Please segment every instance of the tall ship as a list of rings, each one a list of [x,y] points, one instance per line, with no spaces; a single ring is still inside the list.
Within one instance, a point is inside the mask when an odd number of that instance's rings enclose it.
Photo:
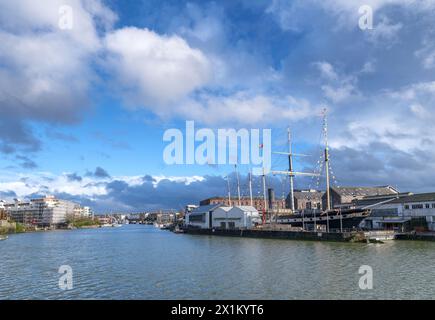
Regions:
[[[265,174],[263,174],[263,186],[264,202],[263,223],[291,225],[293,227],[298,227],[304,230],[323,230],[329,232],[340,232],[358,229],[360,224],[363,220],[371,215],[371,210],[367,208],[357,209],[334,209],[331,204],[330,187],[330,171],[328,137],[328,126],[326,109],[323,110],[323,127],[322,131],[324,140],[323,163],[325,170],[326,190],[325,194],[326,198],[324,209],[298,210],[295,209],[294,193],[294,178],[297,176],[303,176],[320,177],[322,172],[314,173],[298,172],[293,170],[293,156],[306,156],[301,154],[296,154],[292,152],[292,144],[290,130],[288,128],[288,152],[274,152],[288,157],[288,170],[282,171],[272,171],[271,174],[285,175],[289,177],[290,187],[290,192],[289,196],[290,202],[290,207],[288,212],[280,213],[272,208],[268,208],[268,202],[266,198],[266,191]]]

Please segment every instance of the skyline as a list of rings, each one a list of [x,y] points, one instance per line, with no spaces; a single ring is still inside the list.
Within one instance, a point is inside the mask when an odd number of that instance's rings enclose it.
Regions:
[[[246,128],[271,129],[273,151],[286,150],[286,129],[290,127],[294,137],[294,150],[313,155],[295,163],[299,170],[313,170],[320,149],[321,109],[328,107],[332,164],[338,185],[391,185],[403,191],[422,192],[435,190],[435,131],[434,122],[435,82],[434,1],[386,0],[356,1],[225,1],[219,2],[137,1],[125,3],[110,1],[49,0],[37,4],[30,0],[0,3],[0,172],[0,199],[22,198],[42,194],[51,194],[92,206],[95,210],[138,210],[151,207],[179,208],[195,199],[226,194],[225,176],[233,170],[232,166],[166,165],[163,160],[163,132],[170,128],[184,129],[185,121],[193,120],[201,128]],[[361,30],[358,25],[362,4],[373,7],[373,30]],[[64,30],[59,27],[59,8],[62,4],[70,6],[74,17],[72,29]],[[286,158],[272,160],[272,167],[285,168]],[[296,188],[307,187],[311,182],[306,179],[296,179]],[[240,166],[243,179],[250,166]],[[277,186],[282,182],[276,178],[270,183]]]

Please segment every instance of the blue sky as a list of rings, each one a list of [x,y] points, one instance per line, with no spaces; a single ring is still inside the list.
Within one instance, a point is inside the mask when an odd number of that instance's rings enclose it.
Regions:
[[[111,209],[131,211],[148,208],[179,207],[205,197],[226,193],[224,177],[233,169],[229,166],[166,165],[163,160],[163,132],[170,127],[184,129],[186,120],[194,120],[197,128],[272,128],[274,150],[285,151],[286,127],[291,127],[295,140],[295,150],[313,155],[295,163],[299,170],[314,170],[320,149],[321,108],[328,107],[332,164],[338,185],[393,185],[404,191],[435,191],[434,139],[435,67],[435,1],[389,0],[347,1],[343,0],[247,1],[114,1],[47,0],[37,4],[30,0],[8,1],[0,1],[0,197],[9,200],[15,197],[23,198],[50,193],[91,205],[99,212]],[[373,29],[363,30],[359,26],[359,7],[366,4],[373,8]],[[66,17],[58,10],[64,4],[72,9],[73,24],[71,29],[60,29],[58,20]],[[271,184],[284,190],[285,183],[278,177],[269,177]],[[286,167],[286,159],[274,157],[273,168]],[[311,179],[299,179],[296,186],[301,188],[312,185]],[[240,166],[243,180],[250,166]]]

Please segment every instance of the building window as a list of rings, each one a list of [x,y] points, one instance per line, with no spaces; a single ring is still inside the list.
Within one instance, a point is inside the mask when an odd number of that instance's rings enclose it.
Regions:
[[[228,222],[228,225],[229,229],[235,229],[235,222]]]
[[[427,210],[428,209],[430,208],[430,204],[426,204],[425,206]]]
[[[409,205],[406,205],[404,206],[406,210],[409,210]]]
[[[435,208],[435,203],[432,203],[432,208]]]
[[[414,204],[416,205],[412,205],[412,209],[423,209],[423,204]]]

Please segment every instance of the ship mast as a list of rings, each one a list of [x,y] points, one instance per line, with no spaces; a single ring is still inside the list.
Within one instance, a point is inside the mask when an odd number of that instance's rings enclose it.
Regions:
[[[229,177],[227,174],[227,180],[228,196],[228,201],[230,207],[231,205],[231,197],[230,184]]]
[[[253,202],[252,189],[252,172],[250,169],[249,176],[249,186],[250,202],[250,206],[253,206]]]
[[[263,167],[262,183],[263,181],[263,198],[264,202],[263,211],[263,225],[265,222],[265,217],[268,207],[267,203],[266,190],[266,181],[265,170]]]
[[[239,174],[237,168],[237,164],[235,165],[235,169],[237,180],[237,185],[238,201],[238,205],[241,206],[241,200],[240,189],[240,185]]]
[[[315,173],[295,172],[293,169],[293,156],[308,156],[304,154],[296,154],[292,152],[291,136],[290,129],[289,127],[288,129],[288,140],[289,152],[275,152],[273,153],[278,154],[287,155],[289,160],[289,170],[287,171],[272,171],[272,174],[279,174],[288,175],[290,178],[290,198],[291,208],[292,212],[295,212],[294,193],[294,178],[296,175],[305,176],[319,176],[320,174]]]
[[[291,135],[290,128],[288,128],[288,142],[289,152],[288,157],[289,163],[289,167],[290,187],[290,197],[291,209],[293,213],[295,211],[294,194],[294,178],[293,169],[292,156],[292,152]]]
[[[326,107],[323,111],[323,126],[324,136],[325,146],[324,157],[326,173],[326,201],[327,211],[331,210],[330,193],[330,189],[329,168],[329,155],[328,136],[327,115],[327,110]]]

